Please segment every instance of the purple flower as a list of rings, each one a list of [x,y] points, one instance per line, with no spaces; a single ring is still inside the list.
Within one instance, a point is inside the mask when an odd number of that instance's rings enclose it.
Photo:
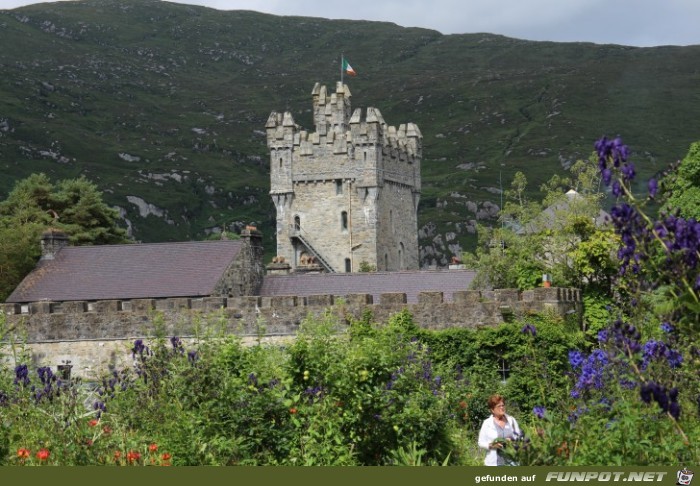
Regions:
[[[580,368],[580,372],[575,385],[575,390],[570,393],[572,397],[577,398],[583,392],[602,389],[605,383],[605,380],[609,373],[609,359],[606,353],[600,349],[596,349],[585,359]]]
[[[584,362],[584,358],[582,353],[578,350],[570,350],[568,354],[570,364],[574,369],[578,369],[582,366]]]
[[[660,327],[662,331],[666,333],[670,333],[674,331],[674,326],[672,325],[668,322],[663,322]]]
[[[669,409],[668,411],[671,416],[677,421],[680,417],[681,412],[680,405],[676,402],[674,402],[669,405]]]
[[[526,324],[521,330],[521,333],[525,334],[529,334],[533,336],[536,336],[536,329],[534,325],[530,324]]]
[[[653,178],[648,181],[648,185],[649,197],[652,199],[654,199],[658,191],[658,183],[656,179]]]
[[[600,343],[606,342],[608,339],[608,331],[605,329],[602,330],[597,333],[597,338]]]
[[[533,408],[533,412],[536,417],[540,419],[543,419],[545,415],[546,409],[545,407],[541,406],[536,406]]]
[[[619,167],[620,163],[626,161],[629,155],[629,151],[627,146],[623,144],[621,138],[618,137],[610,141],[606,136],[604,136],[594,144],[599,157],[599,162],[603,162],[606,163],[611,162],[615,167]]]
[[[618,197],[620,197],[623,193],[622,187],[619,181],[615,180],[612,184],[612,192],[613,196]]]
[[[626,182],[631,182],[634,178],[636,174],[634,164],[630,163],[625,163],[621,169],[621,171],[623,178]]]
[[[28,367],[24,364],[15,366],[15,374],[16,376],[14,380],[14,384],[16,385],[20,384],[26,387],[30,383]]]
[[[174,336],[170,338],[170,341],[174,351],[175,352],[179,354],[184,354],[184,348],[181,339],[178,337]]]

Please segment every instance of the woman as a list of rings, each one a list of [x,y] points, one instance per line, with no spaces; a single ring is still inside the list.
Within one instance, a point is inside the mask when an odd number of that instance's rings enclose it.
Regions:
[[[478,439],[478,443],[479,447],[488,450],[484,463],[486,466],[499,466],[506,465],[507,461],[501,451],[505,444],[504,441],[509,441],[520,435],[521,431],[517,422],[514,417],[508,416],[505,412],[505,407],[504,398],[500,395],[496,394],[491,396],[488,400],[488,405],[492,415],[483,422]]]

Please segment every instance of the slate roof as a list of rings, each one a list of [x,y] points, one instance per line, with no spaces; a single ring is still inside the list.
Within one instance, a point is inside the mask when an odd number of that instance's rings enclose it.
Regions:
[[[374,303],[380,302],[380,293],[402,292],[407,294],[407,302],[416,303],[420,291],[442,291],[444,301],[452,301],[452,295],[454,291],[468,290],[471,283],[475,276],[475,272],[468,270],[420,270],[418,271],[347,273],[300,274],[282,275],[268,275],[264,277],[260,295],[265,296],[272,296],[293,295],[304,296],[320,294],[329,294],[337,296],[342,296],[361,293],[372,294]]]
[[[63,247],[53,260],[41,260],[33,271],[24,279],[6,301],[12,303],[30,302],[44,300],[56,301],[109,300],[127,299],[207,296],[212,294],[216,285],[229,265],[237,256],[244,243],[239,240],[219,240],[191,242]]]

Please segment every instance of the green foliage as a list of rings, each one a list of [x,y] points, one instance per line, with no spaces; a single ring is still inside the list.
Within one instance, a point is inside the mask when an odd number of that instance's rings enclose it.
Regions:
[[[556,286],[566,287],[611,286],[612,277],[616,274],[617,266],[613,259],[616,240],[610,233],[598,229],[594,222],[599,216],[603,194],[598,190],[595,163],[590,160],[576,162],[570,169],[571,177],[552,176],[541,188],[544,197],[542,204],[532,202],[524,194],[528,180],[522,172],[516,173],[510,189],[505,192],[506,202],[500,216],[502,227],[494,229],[479,227],[479,245],[473,254],[466,253],[463,258],[466,265],[477,270],[477,275],[471,285],[475,288],[516,288],[524,290],[541,286],[543,274],[551,274]],[[568,192],[573,187],[577,188],[578,192]]]
[[[360,262],[359,267],[359,272],[367,273],[368,272],[376,272],[376,265],[372,265],[367,262],[363,260],[363,261]]]
[[[687,219],[692,218],[696,220],[700,220],[700,142],[696,142],[691,145],[687,154],[680,163],[676,169],[670,172],[662,182],[663,194],[666,198],[666,202],[664,207],[666,211],[679,211],[680,215]]]
[[[0,273],[0,300],[4,300],[19,283],[25,275],[33,269],[40,254],[40,234],[49,228],[63,229],[68,235],[71,243],[75,245],[123,243],[127,241],[126,231],[118,226],[118,213],[102,201],[102,194],[97,190],[97,186],[83,177],[72,180],[63,180],[54,185],[45,174],[33,174],[27,178],[18,182],[5,201],[0,202]]]
[[[609,309],[613,302],[612,298],[607,294],[591,291],[583,295],[583,323],[586,334],[591,339],[595,340],[598,332],[607,327],[610,323],[610,313]]]
[[[485,401],[493,392],[502,394],[528,436],[513,449],[521,465],[651,465],[696,462],[700,452],[694,443],[687,443],[673,422],[665,419],[654,404],[638,404],[632,391],[611,381],[586,400],[569,395],[575,384],[568,361],[568,351],[587,348],[582,332],[571,330],[561,319],[551,315],[531,315],[495,328],[431,331],[418,328],[408,311],[393,315],[386,324],[375,323],[368,312],[346,332],[333,313],[305,319],[296,340],[287,345],[245,345],[236,337],[220,333],[216,315],[206,317],[197,336],[185,342],[177,338],[155,337],[150,345],[137,340],[130,350],[135,366],[112,372],[88,388],[77,381],[59,384],[59,379],[42,380],[33,370],[18,387],[12,382],[21,375],[6,365],[0,368],[0,464],[123,465],[481,465],[484,456],[475,446],[480,423],[490,414]],[[695,437],[700,432],[690,393],[681,397],[688,416],[682,423],[684,435]],[[690,369],[677,376],[678,388],[689,389],[697,379]],[[662,363],[652,363],[654,374],[669,373]],[[542,419],[529,412],[536,406],[548,410]],[[35,455],[42,447],[51,453],[45,461]],[[154,327],[159,327],[162,316],[154,315]]]

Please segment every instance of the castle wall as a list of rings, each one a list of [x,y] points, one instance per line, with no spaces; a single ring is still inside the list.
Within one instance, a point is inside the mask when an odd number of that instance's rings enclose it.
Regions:
[[[351,319],[359,319],[368,308],[377,322],[385,322],[394,314],[405,308],[412,313],[417,324],[425,329],[470,328],[498,325],[513,316],[522,316],[536,312],[551,312],[562,316],[571,311],[581,314],[581,299],[579,289],[541,288],[521,293],[516,290],[474,291],[455,291],[450,302],[446,302],[441,292],[421,292],[417,304],[407,304],[405,293],[382,294],[379,302],[373,302],[371,294],[353,294],[341,297],[330,295],[258,297],[210,297],[198,299],[142,299],[125,301],[73,302],[55,303],[43,301],[26,304],[1,304],[10,329],[14,328],[11,339],[26,339],[35,364],[41,366],[57,366],[70,360],[76,375],[92,378],[110,366],[119,366],[130,358],[128,350],[136,338],[152,338],[158,334],[193,339],[222,331],[253,339],[292,339],[304,318],[310,315],[322,316],[328,309],[347,325]]]
[[[264,251],[261,233],[254,229],[246,229],[241,232],[241,237],[245,244],[239,254],[224,272],[222,277],[215,287],[213,295],[222,296],[258,295],[265,272],[263,263]]]
[[[419,268],[417,230],[417,216],[410,202],[413,196],[411,187],[398,184],[386,183],[382,188],[379,196],[377,224],[377,247],[380,251],[379,257],[378,270],[394,271]]]

